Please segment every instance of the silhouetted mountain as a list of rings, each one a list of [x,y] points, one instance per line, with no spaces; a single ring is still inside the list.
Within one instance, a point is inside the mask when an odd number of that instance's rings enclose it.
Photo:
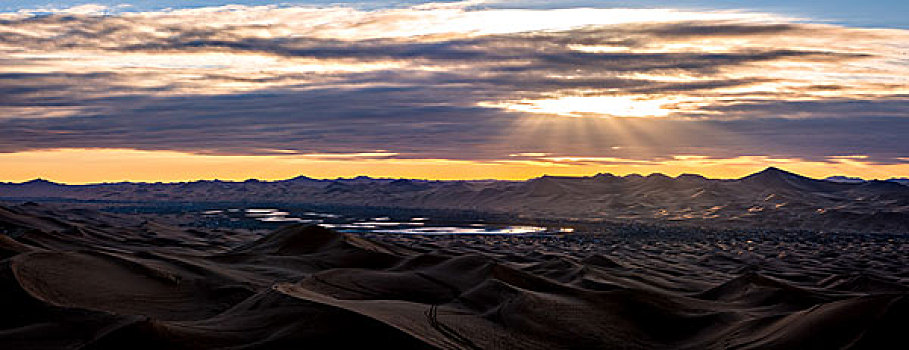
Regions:
[[[45,188],[49,187],[62,186],[60,184],[43,179],[36,179],[21,183],[1,183],[7,185],[14,185],[26,187],[30,187]]]
[[[865,182],[865,180],[857,177],[837,176],[831,176],[824,179],[826,181],[844,183],[861,183]]]
[[[909,178],[890,178],[892,179],[886,180],[886,181],[898,183],[907,186],[909,186]]]
[[[125,183],[69,186],[38,180],[17,184],[0,184],[0,198],[54,198],[84,200],[174,201],[263,201],[317,204],[395,207],[423,209],[466,209],[544,218],[590,220],[628,220],[718,226],[779,227],[797,229],[909,232],[909,187],[890,181],[841,182],[814,179],[772,167],[739,179],[730,180],[708,179],[698,175],[685,174],[674,178],[661,174],[616,176],[611,174],[600,174],[590,177],[545,176],[524,181],[436,181],[361,177],[330,180],[311,179],[303,176],[281,181],[201,181],[169,184]]]
[[[909,178],[892,178],[885,180],[866,180],[858,177],[836,176],[832,176],[824,179],[827,181],[845,183],[864,183],[870,181],[884,181],[909,186]]]

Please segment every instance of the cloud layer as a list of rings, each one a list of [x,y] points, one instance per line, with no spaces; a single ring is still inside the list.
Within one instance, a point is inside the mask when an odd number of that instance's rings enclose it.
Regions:
[[[0,137],[0,152],[66,148],[118,148],[232,155],[286,155],[377,154],[392,158],[556,162],[662,162],[692,156],[720,159],[759,156],[837,163],[845,156],[861,156],[863,162],[889,164],[907,163],[909,125],[909,31],[864,29],[801,23],[764,14],[662,10],[589,9],[513,10],[474,9],[450,5],[365,11],[348,8],[262,7],[241,6],[103,15],[104,8],[42,16],[25,14],[5,15],[0,22]]]

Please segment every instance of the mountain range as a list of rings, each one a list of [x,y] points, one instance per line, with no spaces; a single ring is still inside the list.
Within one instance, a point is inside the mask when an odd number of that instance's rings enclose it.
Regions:
[[[524,181],[440,181],[362,177],[330,180],[301,177],[277,181],[248,180],[243,182],[201,181],[178,183],[112,183],[81,185],[67,185],[41,180],[18,183],[0,183],[0,199],[13,200],[44,199],[161,202],[183,201],[188,202],[258,201],[428,209],[451,209],[513,214],[520,217],[590,221],[626,221],[704,226],[799,229],[819,231],[843,231],[909,233],[909,187],[896,181],[827,179],[814,179],[772,167],[738,179],[709,179],[699,175],[684,174],[674,178],[662,174],[617,176],[610,174],[599,174],[587,177],[545,176]]]

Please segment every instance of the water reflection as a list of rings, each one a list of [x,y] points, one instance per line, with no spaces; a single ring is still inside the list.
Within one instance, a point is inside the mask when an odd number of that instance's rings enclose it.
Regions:
[[[314,224],[348,233],[376,233],[422,235],[525,235],[571,233],[575,229],[568,227],[548,227],[528,225],[505,225],[474,222],[453,223],[449,220],[435,220],[431,217],[419,216],[396,217],[392,215],[347,216],[335,213],[273,208],[213,208],[199,212],[203,217],[228,220],[232,222],[240,221],[275,226],[263,226],[263,228],[271,228],[285,224],[296,223]]]

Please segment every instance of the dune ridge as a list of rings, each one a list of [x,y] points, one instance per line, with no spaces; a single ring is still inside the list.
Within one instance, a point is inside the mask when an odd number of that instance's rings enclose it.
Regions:
[[[902,238],[842,243],[895,249],[894,255],[864,254],[828,243],[830,250],[797,249],[784,256],[775,254],[781,243],[750,246],[757,249],[737,251],[718,248],[715,241],[657,241],[578,236],[542,237],[434,237],[344,234],[316,226],[294,225],[241,240],[161,241],[159,235],[188,238],[199,235],[188,229],[108,214],[99,216],[84,210],[62,209],[32,204],[0,208],[0,220],[5,230],[0,243],[0,308],[7,311],[0,321],[0,347],[27,349],[163,349],[254,349],[377,346],[411,349],[562,349],[585,348],[696,349],[830,348],[883,349],[902,342],[909,319],[909,272]],[[826,256],[836,249],[840,256]]]

